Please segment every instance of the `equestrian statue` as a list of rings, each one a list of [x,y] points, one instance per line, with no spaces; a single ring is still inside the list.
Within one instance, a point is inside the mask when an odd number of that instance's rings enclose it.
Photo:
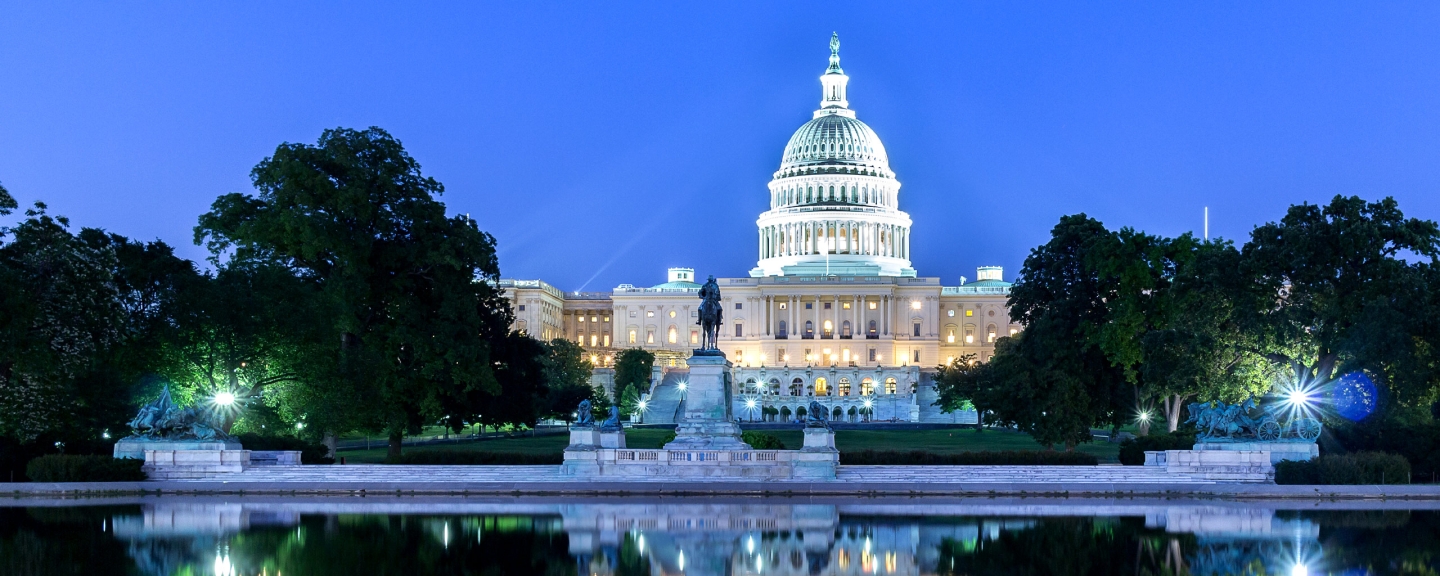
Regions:
[[[719,354],[718,343],[719,330],[723,320],[723,308],[720,301],[720,291],[713,275],[712,274],[698,292],[701,302],[698,314],[699,318],[697,323],[701,328],[701,347],[696,350],[696,354],[712,355]]]

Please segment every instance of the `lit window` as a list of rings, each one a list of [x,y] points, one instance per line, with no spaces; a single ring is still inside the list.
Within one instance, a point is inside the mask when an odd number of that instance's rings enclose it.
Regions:
[[[870,302],[869,301],[868,306],[870,310],[876,310],[879,303],[875,302]]]
[[[966,310],[965,316],[969,317],[973,317],[973,310]]]
[[[598,321],[598,317],[594,316],[591,316],[590,318],[590,322],[596,322]]]
[[[634,318],[638,315],[637,314],[636,311],[632,311],[629,311],[629,317]]]
[[[603,346],[608,347],[610,346],[610,336],[607,334],[603,336]]]
[[[922,308],[922,304],[920,301],[916,300],[917,301],[912,301],[911,307],[915,310],[919,310]]]
[[[628,343],[632,344],[636,343],[636,334],[637,336],[636,330],[631,329],[628,334]]]
[[[675,318],[676,316],[676,311],[672,310],[668,312],[668,314],[670,318]]]
[[[891,395],[895,394],[897,390],[897,384],[896,379],[892,378],[887,378],[885,382],[885,393]]]
[[[579,316],[578,318],[577,316],[577,321],[582,323],[585,322],[585,317],[583,316]]]
[[[672,326],[668,330],[667,338],[668,343],[673,344],[677,343],[677,332],[676,327]]]
[[[847,363],[851,360],[850,350],[846,349],[842,351],[842,361],[847,362]]]
[[[787,309],[787,303],[780,303],[779,302],[778,307],[781,311]]]
[[[851,309],[851,303],[847,302],[842,304],[842,308],[847,310]]]
[[[647,311],[647,317],[654,317],[655,314],[654,311]]]
[[[1009,334],[1012,336],[1016,335],[1018,333],[1018,329],[1013,327],[1009,330]]]
[[[603,321],[608,323],[610,321],[610,317],[609,316],[605,316],[604,318],[603,316]]]
[[[955,316],[955,312],[953,309],[947,311],[947,315],[950,317],[954,317]]]
[[[598,345],[598,336],[596,335],[591,335],[590,340],[590,346],[594,347]]]
[[[970,344],[974,342],[974,335],[972,334],[967,334],[965,337],[965,343]]]
[[[987,333],[987,341],[993,343],[996,339],[997,336],[995,332],[992,331]]]
[[[824,377],[815,379],[814,392],[816,396],[828,396],[828,384],[826,379]]]
[[[698,331],[691,331],[690,336],[690,343],[694,344],[698,344]]]
[[[654,332],[652,331],[647,331],[647,335],[646,344],[655,344]]]
[[[954,343],[955,341],[955,334],[953,330],[949,330],[947,334],[947,343]]]

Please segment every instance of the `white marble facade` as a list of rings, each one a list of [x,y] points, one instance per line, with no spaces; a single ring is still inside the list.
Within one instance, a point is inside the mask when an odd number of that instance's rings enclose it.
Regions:
[[[910,215],[900,210],[900,184],[878,135],[849,108],[847,75],[840,69],[837,39],[823,75],[821,107],[792,136],[768,187],[768,208],[757,220],[758,261],[748,275],[717,277],[724,301],[725,319],[719,347],[735,365],[735,413],[738,419],[783,419],[781,414],[765,414],[765,407],[793,412],[813,399],[825,404],[833,420],[973,421],[973,415],[942,414],[931,405],[935,396],[929,377],[938,366],[968,355],[988,362],[996,340],[1022,329],[1010,320],[1006,301],[1010,288],[999,267],[980,267],[975,280],[945,287],[939,278],[919,276],[910,262]],[[565,292],[539,280],[501,280],[516,312],[516,328],[541,339],[566,338],[583,345],[597,369],[595,385],[609,387],[609,370],[619,349],[642,348],[657,354],[656,387],[667,381],[668,372],[685,370],[685,360],[699,340],[697,291],[704,278],[689,268],[669,268],[666,282],[645,288],[626,283],[604,292]]]

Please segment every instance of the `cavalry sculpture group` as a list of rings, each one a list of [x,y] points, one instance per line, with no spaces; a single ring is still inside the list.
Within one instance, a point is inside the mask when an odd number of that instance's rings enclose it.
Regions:
[[[225,433],[217,415],[212,410],[196,405],[181,409],[173,403],[167,386],[156,400],[144,406],[128,424],[134,431],[134,436],[146,440],[195,440],[204,441],[233,439],[230,435]]]
[[[1318,419],[1307,417],[1297,417],[1282,423],[1270,410],[1263,409],[1253,397],[1237,404],[1228,404],[1223,401],[1194,403],[1188,405],[1190,417],[1186,424],[1194,422],[1197,432],[1197,442],[1233,441],[1314,441],[1320,436],[1322,425]]]

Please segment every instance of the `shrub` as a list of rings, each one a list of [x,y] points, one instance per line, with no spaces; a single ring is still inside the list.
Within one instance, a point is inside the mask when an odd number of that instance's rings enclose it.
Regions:
[[[774,435],[754,431],[742,433],[742,440],[753,448],[759,450],[785,450],[784,444]]]
[[[1184,450],[1191,450],[1195,443],[1195,433],[1191,431],[1178,431],[1173,433],[1160,433],[1124,440],[1121,444],[1119,451],[1119,460],[1122,465],[1144,465],[1145,451]]]
[[[662,447],[667,444],[675,440],[677,436],[673,430],[666,435],[661,439],[660,446]]]
[[[1308,461],[1282,461],[1276,465],[1275,484],[1310,484],[1333,485],[1356,484],[1409,484],[1411,469],[1408,461],[1399,455],[1377,452],[1359,452],[1354,454],[1327,455]]]
[[[547,454],[448,450],[414,450],[403,454],[398,458],[387,458],[386,464],[470,465],[545,465],[562,464],[564,455],[560,452]]]
[[[265,436],[251,433],[247,433],[236,436],[245,450],[266,451],[300,451],[302,464],[334,464],[335,460],[326,456],[328,451],[324,445],[289,436]]]
[[[1428,478],[1440,473],[1440,423],[1411,424],[1383,421],[1367,422],[1346,424],[1327,429],[1327,433],[1332,436],[1335,442],[1347,452],[1376,451],[1400,455],[1410,462],[1413,473]],[[1330,447],[1328,443],[1322,446],[1322,451]]]
[[[841,452],[840,463],[850,465],[1098,465],[1098,460],[1094,455],[1074,451],[1066,452],[1042,450],[1024,451],[974,451],[949,454],[942,454],[920,451],[887,451],[866,450],[857,452]]]
[[[26,475],[34,482],[97,482],[142,481],[148,478],[141,469],[144,461],[135,459],[116,459],[109,456],[95,455],[45,455],[31,460],[26,467]]]

